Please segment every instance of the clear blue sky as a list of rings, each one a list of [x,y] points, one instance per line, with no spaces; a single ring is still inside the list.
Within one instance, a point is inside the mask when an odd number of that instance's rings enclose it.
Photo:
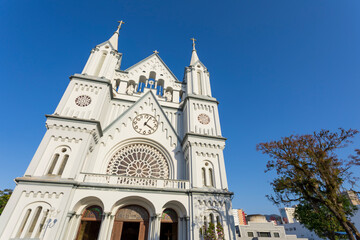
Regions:
[[[191,51],[191,37],[196,37],[199,57],[210,71],[213,95],[219,100],[223,135],[228,138],[225,155],[230,190],[235,192],[233,203],[234,208],[242,208],[248,213],[278,213],[277,209],[264,196],[270,192],[269,182],[273,176],[264,173],[266,157],[255,151],[256,144],[296,133],[307,133],[324,128],[333,130],[339,127],[360,129],[359,89],[360,85],[360,0],[270,0],[174,1],[104,1],[25,1],[1,0],[0,5],[0,72],[1,84],[0,105],[1,109],[0,152],[0,189],[15,186],[13,179],[23,175],[45,132],[45,114],[53,113],[69,81],[68,77],[75,73],[80,73],[93,47],[109,38],[116,28],[116,21],[123,19],[126,23],[120,32],[119,51],[123,53],[122,70],[151,55],[155,48],[180,81],[183,76],[184,67],[189,64]]]

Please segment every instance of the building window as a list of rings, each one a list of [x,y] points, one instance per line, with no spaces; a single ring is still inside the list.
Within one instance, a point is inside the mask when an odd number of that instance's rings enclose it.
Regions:
[[[55,153],[50,167],[47,174],[51,175],[52,173],[53,175],[53,172],[59,158],[59,154],[57,152],[56,155]]]
[[[258,237],[271,237],[271,236],[270,232],[258,232]]]
[[[202,83],[201,74],[198,70],[197,74],[197,78],[198,82],[197,80],[198,84],[198,94],[200,95],[204,94],[202,92]]]
[[[80,227],[79,227],[76,240],[86,240],[97,239],[99,234],[101,223],[102,216],[103,212],[102,213],[102,208],[98,206],[89,206],[83,213],[81,219]]]
[[[32,235],[34,231],[36,225],[38,221],[40,214],[42,210],[42,207],[37,207],[37,209],[35,211],[35,215],[32,220],[30,227],[25,236],[25,237],[30,238]]]
[[[276,232],[274,234],[275,239],[276,238],[280,238],[280,234]]]
[[[214,224],[214,216],[211,212],[209,216],[210,216],[210,222]]]
[[[53,155],[50,167],[48,169],[47,174],[50,175],[57,175],[61,176],[63,173],[69,158],[70,148],[66,147],[67,146],[63,146],[56,149],[54,155]]]
[[[41,203],[37,202],[28,206],[21,220],[20,221],[21,223],[18,228],[14,237],[17,239],[38,239],[44,229],[43,227],[48,217],[48,215],[50,207],[51,206],[46,203]]]
[[[146,82],[146,77],[144,76],[140,76],[138,85],[137,92],[143,92],[144,90],[144,89]]]
[[[248,237],[254,237],[254,236],[253,232],[248,232]]]
[[[154,178],[169,179],[169,166],[167,162],[166,157],[156,148],[150,145],[141,143],[132,144],[125,146],[116,152],[111,159],[108,165],[107,170],[107,174],[125,176],[145,178]]]
[[[202,180],[203,186],[206,186],[206,172],[205,168],[202,168]]]
[[[214,175],[212,165],[210,162],[206,161],[204,161],[202,169],[202,182],[204,187],[214,187]]]
[[[213,181],[213,173],[212,168],[209,168],[209,176],[210,186],[213,187],[214,186]]]
[[[157,81],[157,85],[156,90],[157,88],[156,94],[159,96],[163,96],[164,92],[164,80],[160,79]]]
[[[16,236],[18,239],[21,235],[28,220],[32,210],[30,209],[28,209],[25,214],[25,215],[21,224],[18,232],[17,232]]]

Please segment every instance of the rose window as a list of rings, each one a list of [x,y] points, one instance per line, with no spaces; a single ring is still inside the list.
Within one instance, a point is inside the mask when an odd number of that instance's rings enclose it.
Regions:
[[[199,114],[198,117],[198,121],[202,124],[207,125],[205,124],[209,124],[210,120],[210,117],[208,115],[204,114]]]
[[[133,144],[124,147],[114,154],[114,155],[111,159],[107,168],[107,174],[137,177],[146,178],[158,178],[169,179],[169,168],[166,160],[163,154],[157,149],[149,145],[145,144]]]
[[[79,107],[84,107],[90,105],[91,101],[91,98],[89,96],[85,95],[80,95],[82,96],[78,96],[75,100],[76,105],[81,106]]]

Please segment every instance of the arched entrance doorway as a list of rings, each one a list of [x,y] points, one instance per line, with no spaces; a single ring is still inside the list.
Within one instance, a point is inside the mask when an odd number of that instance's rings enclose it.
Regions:
[[[98,206],[94,205],[87,208],[85,210],[82,215],[81,220],[76,240],[97,240],[101,224],[102,212],[102,208]]]
[[[177,240],[178,230],[178,216],[176,212],[172,209],[168,208],[163,211],[161,218],[160,238],[160,240]]]
[[[149,215],[147,211],[143,207],[136,205],[130,205],[119,209],[115,216],[114,224],[112,233],[111,240],[143,240],[147,239],[148,228],[149,220]]]

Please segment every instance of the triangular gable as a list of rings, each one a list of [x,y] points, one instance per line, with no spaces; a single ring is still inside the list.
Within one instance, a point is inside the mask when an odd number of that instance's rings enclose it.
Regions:
[[[164,127],[163,131],[168,131],[175,136],[174,142],[173,143],[177,144],[176,142],[177,140],[180,144],[181,143],[181,139],[173,127],[155,96],[152,91],[148,91],[147,93],[142,96],[142,97],[123,113],[118,117],[103,130],[104,135],[105,135],[110,132],[115,128],[128,120],[129,117],[133,117],[133,113],[143,105],[145,105],[145,103],[150,96],[150,100],[153,104],[152,111],[154,111],[154,107],[160,111],[155,113],[160,117],[160,121],[164,122]]]
[[[148,61],[154,57],[158,59],[160,63],[168,74],[173,78],[176,83],[181,83],[173,73],[170,69],[161,58],[157,53],[153,53],[153,54],[144,59],[130,67],[125,70],[125,72],[129,72],[128,73],[140,66],[145,64]]]
[[[192,66],[196,66],[194,65],[200,64],[204,69],[208,69],[207,68],[200,60],[197,60],[196,62],[191,65]]]
[[[113,49],[111,50],[116,50],[112,44],[111,44],[109,40],[108,40],[104,42],[95,46],[99,47],[104,46],[104,45],[109,44],[109,46]]]

